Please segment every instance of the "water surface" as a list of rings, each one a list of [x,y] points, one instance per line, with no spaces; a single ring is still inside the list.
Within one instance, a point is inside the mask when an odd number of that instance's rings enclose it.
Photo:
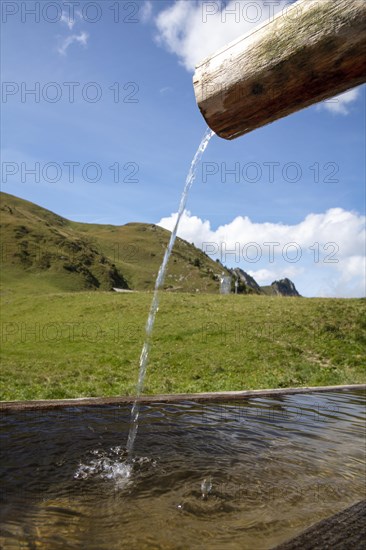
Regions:
[[[191,402],[141,405],[139,433],[135,445],[134,460],[131,466],[125,461],[131,406],[75,407],[50,411],[21,411],[3,414],[0,425],[2,482],[1,531],[0,542],[5,549],[19,548],[111,550],[124,549],[215,549],[251,550],[268,549],[298,533],[311,524],[365,498],[365,391],[302,394],[264,398],[255,397],[241,402],[202,404]],[[201,483],[211,477],[212,487],[206,499],[202,498]]]

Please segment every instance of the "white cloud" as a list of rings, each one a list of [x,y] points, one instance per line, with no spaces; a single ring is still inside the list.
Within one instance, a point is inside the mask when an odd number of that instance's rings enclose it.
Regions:
[[[60,21],[65,24],[66,24],[70,31],[71,30],[72,30],[76,22],[76,20],[71,17],[70,16],[70,15],[65,12],[62,12],[62,15]]]
[[[79,10],[69,10],[69,13],[63,11],[60,20],[60,22],[65,24],[69,29],[70,30],[72,30],[74,26],[77,22],[77,20],[82,20],[83,18],[82,12]]]
[[[80,34],[78,35],[74,34],[67,37],[62,41],[62,43],[58,49],[58,52],[62,55],[66,55],[67,50],[71,44],[76,43],[78,43],[85,47],[86,47],[88,40],[89,37],[88,33],[84,32],[80,32]]]
[[[255,278],[256,282],[260,285],[265,284],[270,280],[273,281],[277,278],[275,270],[269,270],[264,268],[256,271],[250,270],[248,270],[249,275],[250,275]]]
[[[167,86],[162,88],[159,90],[159,92],[161,95],[165,95],[169,94],[173,92],[173,88],[171,86]]]
[[[348,115],[350,112],[349,105],[357,100],[360,94],[360,88],[355,88],[323,102],[318,107],[323,108],[335,114]]]
[[[142,6],[140,10],[140,14],[142,23],[146,23],[149,21],[150,21],[152,14],[152,3],[150,0],[146,0]]]
[[[67,50],[71,44],[75,43],[79,43],[85,47],[89,38],[89,34],[85,32],[81,32],[78,34],[71,34],[63,39],[59,47],[58,48],[58,52],[62,55],[66,55]],[[63,11],[60,20],[60,22],[68,27],[69,31],[73,31],[74,25],[83,19],[82,11],[78,10],[70,10],[69,13]]]
[[[248,274],[252,276],[256,281],[260,285],[265,285],[276,280],[286,277],[292,279],[304,272],[304,269],[291,266],[286,268],[279,268],[270,270],[265,268],[257,270],[247,270]]]
[[[338,270],[339,272],[339,277],[335,279],[334,295],[339,295],[347,297],[358,296],[365,296],[366,292],[366,260],[365,256],[351,256],[344,259],[341,265],[340,263]]]
[[[205,250],[213,259],[217,258],[230,267],[241,267],[252,275],[259,283],[268,284],[279,278],[287,277],[301,280],[306,295],[360,296],[365,294],[366,286],[365,252],[366,242],[365,235],[366,217],[340,208],[334,208],[319,214],[312,213],[297,224],[292,225],[265,222],[261,223],[252,222],[248,217],[238,217],[229,223],[221,226],[214,230],[208,220],[204,220],[185,211],[182,217],[178,233],[181,238],[194,243],[196,247]],[[173,229],[178,214],[161,219],[158,225],[169,230]]]
[[[172,53],[176,54],[187,70],[192,71],[197,63],[229,42],[238,38],[242,35],[250,32],[261,23],[272,20],[274,14],[282,9],[293,0],[277,0],[270,2],[263,0],[230,0],[226,3],[218,1],[209,2],[200,0],[176,0],[174,4],[161,11],[154,21],[158,30],[157,41],[165,47]]]

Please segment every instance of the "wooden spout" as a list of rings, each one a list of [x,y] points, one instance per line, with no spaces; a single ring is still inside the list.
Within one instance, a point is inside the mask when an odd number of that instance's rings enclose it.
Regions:
[[[251,33],[229,44],[198,65],[193,79],[196,101],[209,127],[222,138],[233,139],[313,104],[341,93],[366,81],[366,0],[299,0],[284,11],[279,13],[272,21],[261,26]]]

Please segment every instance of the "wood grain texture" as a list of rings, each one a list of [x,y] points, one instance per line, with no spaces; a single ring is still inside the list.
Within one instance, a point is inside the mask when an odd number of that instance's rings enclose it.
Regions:
[[[173,403],[185,401],[206,402],[219,402],[238,401],[258,397],[275,397],[275,396],[324,392],[359,391],[366,391],[366,384],[357,384],[353,385],[324,386],[308,387],[284,388],[251,390],[220,392],[214,392],[187,394],[172,394],[144,395],[137,398],[140,403]],[[92,397],[56,400],[12,401],[0,401],[0,412],[2,413],[26,410],[47,410],[68,407],[101,406],[131,404],[136,399],[132,396],[118,396],[116,397]]]
[[[273,550],[365,550],[366,544],[366,500],[363,500],[344,510],[312,526],[292,540],[278,546]]]
[[[366,81],[366,0],[299,0],[284,12],[280,12],[271,22],[263,25],[253,32],[229,44],[197,66],[193,81],[197,104],[211,129],[218,135],[226,139],[233,139],[313,104],[337,95]]]

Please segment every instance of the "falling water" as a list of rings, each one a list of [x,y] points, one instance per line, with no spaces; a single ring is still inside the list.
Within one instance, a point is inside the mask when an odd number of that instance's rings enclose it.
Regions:
[[[139,377],[136,392],[136,398],[132,407],[130,427],[127,444],[127,452],[129,457],[131,457],[137,432],[140,407],[138,399],[143,390],[145,377],[148,361],[152,333],[159,302],[159,290],[163,284],[169,259],[174,245],[180,220],[185,208],[189,191],[195,178],[198,165],[207,146],[214,132],[208,128],[200,144],[192,161],[186,180],[179,207],[177,219],[164,255],[163,261],[160,267],[156,281],[153,297],[145,329],[145,341],[141,352],[139,366]]]

